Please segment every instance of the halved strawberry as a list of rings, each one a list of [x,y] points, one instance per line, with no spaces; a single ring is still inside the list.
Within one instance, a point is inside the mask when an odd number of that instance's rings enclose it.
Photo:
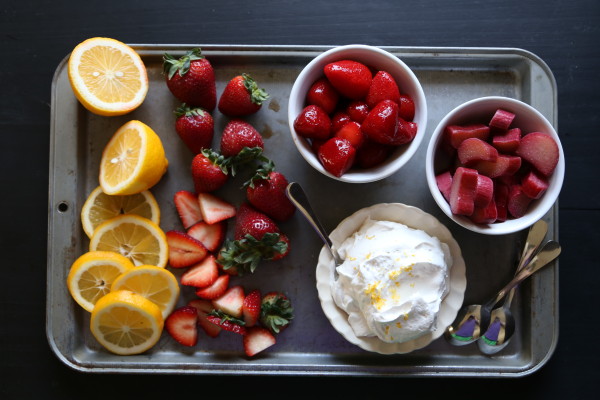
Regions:
[[[167,331],[176,341],[185,346],[192,347],[197,344],[198,336],[197,324],[198,320],[198,313],[196,307],[184,306],[173,311],[167,318],[164,325]]]
[[[223,295],[212,301],[214,308],[236,318],[240,318],[242,315],[242,308],[245,296],[244,290],[242,286],[238,285],[226,289],[227,290]]]
[[[246,329],[243,321],[226,314],[220,311],[214,310],[207,315],[207,320],[225,330],[233,332],[242,335],[246,334]]]
[[[191,286],[198,288],[203,288],[212,285],[217,279],[219,275],[219,270],[213,255],[208,255],[203,261],[193,266],[184,273],[181,277],[180,282],[182,285]]]
[[[228,287],[229,283],[230,276],[227,274],[223,274],[216,279],[213,284],[209,286],[204,288],[200,288],[196,291],[196,295],[202,299],[211,300],[215,299],[219,297],[224,294]]]
[[[206,300],[202,299],[195,299],[190,301],[189,301],[187,305],[196,308],[198,315],[198,324],[205,332],[209,336],[214,338],[218,336],[221,330],[219,326],[213,323],[208,320],[207,315],[214,309],[211,301]]]
[[[367,66],[359,62],[351,60],[342,60],[327,64],[324,68],[324,72],[328,80],[338,92],[347,97],[355,100],[364,98],[367,94],[372,80],[372,72]]]
[[[362,123],[369,113],[370,109],[366,102],[359,100],[355,100],[350,103],[346,108],[346,112],[350,119],[351,120],[359,123]]]
[[[255,326],[248,329],[246,333],[243,338],[243,343],[245,352],[249,357],[253,356],[269,347],[270,347],[276,343],[276,339],[271,332],[264,328]]]
[[[169,263],[172,268],[181,268],[188,267],[201,261],[207,256],[208,251],[202,244],[202,243],[188,235],[187,233],[174,230],[166,232],[167,241],[169,248]]]
[[[199,193],[198,199],[203,220],[209,224],[214,224],[232,217],[236,215],[236,208],[231,204],[210,193]]]
[[[369,107],[373,107],[383,100],[391,100],[399,104],[400,96],[399,89],[395,80],[387,71],[378,71],[373,78],[366,98],[366,101]]]
[[[366,137],[362,131],[359,123],[354,121],[350,121],[337,131],[334,136],[340,138],[348,140],[355,149],[358,149],[362,146],[366,139]]]
[[[309,105],[315,105],[320,107],[328,114],[332,113],[336,107],[340,96],[326,78],[321,78],[314,83],[309,90],[306,97],[306,103]]]
[[[174,203],[181,221],[185,229],[187,229],[196,223],[203,220],[201,214],[197,196],[193,192],[182,190],[175,193],[174,198]]]
[[[415,105],[413,99],[409,96],[405,94],[401,94],[399,100],[399,117],[400,117],[407,121],[413,121],[415,114]]]
[[[256,289],[251,291],[248,295],[246,295],[243,301],[242,310],[243,319],[247,327],[251,327],[255,325],[258,321],[260,316],[261,306],[261,295],[260,290]]]
[[[213,224],[209,224],[203,221],[201,221],[190,227],[187,232],[190,236],[201,242],[210,252],[215,252],[222,244],[226,235],[226,221],[220,221]]]

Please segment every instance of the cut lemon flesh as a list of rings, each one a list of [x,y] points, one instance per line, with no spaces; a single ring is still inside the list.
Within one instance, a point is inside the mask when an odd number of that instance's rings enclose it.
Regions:
[[[75,95],[85,108],[96,114],[108,116],[125,114],[140,106],[146,97],[148,90],[148,80],[146,68],[139,55],[129,46],[119,41],[109,38],[96,37],[85,40],[76,46],[69,57],[68,66],[68,76]]]
[[[99,186],[92,191],[86,200],[82,208],[81,215],[82,226],[86,234],[91,237],[96,227],[107,220],[123,214],[135,214],[147,218],[157,224],[160,224],[160,210],[157,201],[150,191],[143,191],[137,194],[120,196],[121,195],[108,195],[103,192],[101,187]]]
[[[107,294],[98,301],[93,309],[90,321],[90,329],[96,340],[108,350],[119,355],[129,355],[142,353],[155,345],[159,340],[163,330],[164,322],[161,312],[158,306],[141,295],[125,290],[119,290]]]
[[[143,296],[157,305],[161,310],[162,315],[165,319],[173,310],[178,300],[180,291],[178,282],[174,275],[166,269],[149,265],[144,265],[129,270],[120,275],[113,283],[111,289],[113,291],[124,290],[128,290]]]
[[[100,163],[100,170],[99,179],[103,192],[110,195],[127,195],[139,193],[150,188],[156,184],[167,171],[168,163],[162,143],[158,135],[148,125],[136,120],[131,120],[118,129],[104,149]]]
[[[146,218],[131,214],[126,214],[115,217],[106,221],[98,226],[94,232],[90,240],[90,251],[112,251],[128,258],[135,266],[146,265],[152,265],[164,268],[168,260],[168,246],[165,234],[158,225]]]
[[[96,302],[102,297],[111,291],[111,286],[117,277],[134,267],[129,259],[121,255],[112,252],[100,251],[93,251],[84,254],[77,259],[72,265],[67,280],[67,284],[70,294],[77,303],[87,311],[91,312]]]

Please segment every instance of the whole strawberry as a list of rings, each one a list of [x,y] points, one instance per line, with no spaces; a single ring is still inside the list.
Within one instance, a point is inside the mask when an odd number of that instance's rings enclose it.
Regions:
[[[275,171],[273,162],[269,161],[257,170],[255,175],[249,181],[245,183],[247,199],[255,208],[277,221],[285,221],[291,218],[296,209],[287,196],[285,192],[288,182],[286,178],[282,173]]]
[[[192,161],[191,170],[196,192],[199,193],[205,193],[215,191],[224,185],[229,178],[228,167],[229,159],[210,149],[203,149],[200,153],[196,155]]]
[[[200,108],[191,108],[184,103],[174,112],[177,117],[175,125],[176,132],[189,149],[195,154],[200,153],[202,149],[211,147],[214,134],[214,121],[210,113]]]
[[[166,82],[169,89],[174,96],[181,101],[193,107],[200,107],[209,111],[213,111],[216,105],[216,87],[214,70],[210,62],[202,55],[200,48],[195,48],[177,60],[166,52],[163,57],[163,70],[166,76]]]
[[[228,157],[237,156],[242,151],[244,147],[252,148],[257,147],[264,149],[264,144],[263,139],[259,132],[248,122],[238,119],[233,119],[225,126],[220,143],[220,151],[223,156]]]
[[[293,317],[293,308],[290,301],[285,294],[278,292],[269,292],[262,297],[261,304],[261,311],[260,320],[261,324],[274,333],[279,333],[289,326]]]
[[[253,114],[260,110],[262,104],[269,96],[265,90],[259,88],[255,80],[249,74],[243,74],[233,78],[226,86],[220,98],[218,106],[219,111],[225,115],[232,117],[239,117]]]
[[[279,233],[280,231],[276,223],[269,217],[265,214],[256,210],[252,206],[247,203],[242,203],[237,211],[234,232],[234,236],[235,240],[239,240],[243,239],[248,235],[252,235],[255,239],[260,240],[268,233]]]

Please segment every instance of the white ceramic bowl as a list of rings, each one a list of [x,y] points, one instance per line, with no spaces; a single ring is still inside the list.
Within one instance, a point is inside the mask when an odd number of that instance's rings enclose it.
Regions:
[[[427,122],[427,107],[424,93],[419,81],[410,68],[397,57],[388,52],[377,47],[362,45],[347,45],[328,50],[313,59],[301,72],[295,81],[289,97],[288,112],[288,119],[292,138],[299,152],[308,163],[317,170],[325,175],[338,180],[351,183],[364,183],[376,181],[387,177],[397,171],[410,160],[417,150],[424,136]],[[352,168],[340,177],[336,177],[325,170],[312,150],[306,139],[296,134],[294,127],[294,121],[306,105],[305,101],[307,92],[315,81],[324,76],[323,70],[324,66],[332,62],[348,59],[360,62],[376,70],[385,70],[394,77],[402,93],[409,94],[415,103],[415,116],[413,120],[419,126],[416,136],[411,143],[398,147],[385,162],[378,166],[367,169]]]
[[[527,228],[543,217],[549,211],[556,201],[561,190],[564,178],[565,168],[565,162],[564,153],[557,133],[552,125],[539,111],[527,104],[518,100],[505,97],[492,96],[471,100],[455,108],[442,119],[434,131],[430,140],[426,155],[426,176],[429,188],[437,204],[447,216],[460,225],[472,231],[484,234],[495,235],[510,234]],[[537,131],[551,135],[556,140],[559,150],[559,162],[549,180],[549,187],[540,199],[532,201],[525,215],[516,219],[509,219],[504,222],[488,224],[477,224],[471,221],[468,217],[452,214],[449,204],[438,189],[435,177],[440,171],[436,171],[436,166],[439,161],[438,157],[444,157],[443,152],[440,148],[443,133],[446,126],[456,124],[466,124],[474,122],[485,123],[491,119],[497,109],[503,109],[516,115],[511,127],[517,127],[521,129],[523,135]]]
[[[348,321],[348,314],[336,305],[333,299],[331,285],[334,279],[335,265],[328,249],[323,247],[320,253],[316,273],[316,278],[318,294],[323,311],[335,329],[347,340],[365,350],[385,354],[401,354],[410,352],[424,347],[440,337],[446,329],[454,320],[463,303],[466,286],[466,268],[460,247],[448,229],[433,216],[417,208],[399,203],[384,203],[361,209],[345,219],[331,232],[330,237],[335,247],[339,247],[344,240],[358,230],[367,217],[376,220],[389,221],[401,223],[415,229],[419,229],[447,244],[450,250],[453,261],[450,271],[449,291],[441,304],[437,319],[437,329],[413,340],[401,343],[387,343],[376,337],[368,337],[356,336]]]

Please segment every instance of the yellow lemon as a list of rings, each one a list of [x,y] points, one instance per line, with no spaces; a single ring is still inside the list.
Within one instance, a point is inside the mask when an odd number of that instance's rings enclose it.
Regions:
[[[109,351],[121,355],[129,355],[142,353],[155,345],[160,338],[164,324],[164,320],[158,306],[141,295],[125,290],[120,290],[109,293],[101,298],[96,304],[92,312],[90,322],[90,330],[97,341]]]
[[[156,184],[167,171],[168,163],[162,143],[158,135],[147,125],[137,120],[133,120],[126,123],[117,130],[104,149],[101,159],[99,179],[103,192],[110,195],[127,195],[139,193],[150,188]]]
[[[93,113],[106,116],[123,115],[139,107],[146,97],[148,90],[148,78],[146,68],[139,55],[129,46],[119,41],[110,38],[96,37],[85,40],[76,46],[69,57],[68,66],[68,76],[75,95],[84,107]]]
[[[156,200],[150,191],[143,191],[137,194],[120,196],[121,195],[108,195],[103,192],[100,185],[90,193],[83,206],[81,213],[81,219],[83,228],[88,237],[91,237],[96,227],[107,220],[122,214],[135,214],[149,219],[158,225],[160,222],[160,209]]]
[[[165,319],[173,310],[178,300],[180,291],[178,282],[175,277],[169,270],[155,266],[149,265],[143,265],[126,271],[114,280],[111,291],[128,290],[143,296],[157,305],[161,310],[162,315]]]
[[[101,251],[94,251],[83,254],[72,265],[67,278],[67,284],[70,294],[77,303],[87,311],[91,312],[96,302],[111,290],[111,286],[117,277],[134,267],[130,260],[123,256],[113,252]]]
[[[111,251],[122,255],[128,258],[135,266],[146,265],[154,265],[163,268],[166,266],[168,259],[168,246],[165,234],[158,225],[146,218],[131,214],[125,214],[110,219],[99,225],[94,232],[90,240],[90,251]]]

